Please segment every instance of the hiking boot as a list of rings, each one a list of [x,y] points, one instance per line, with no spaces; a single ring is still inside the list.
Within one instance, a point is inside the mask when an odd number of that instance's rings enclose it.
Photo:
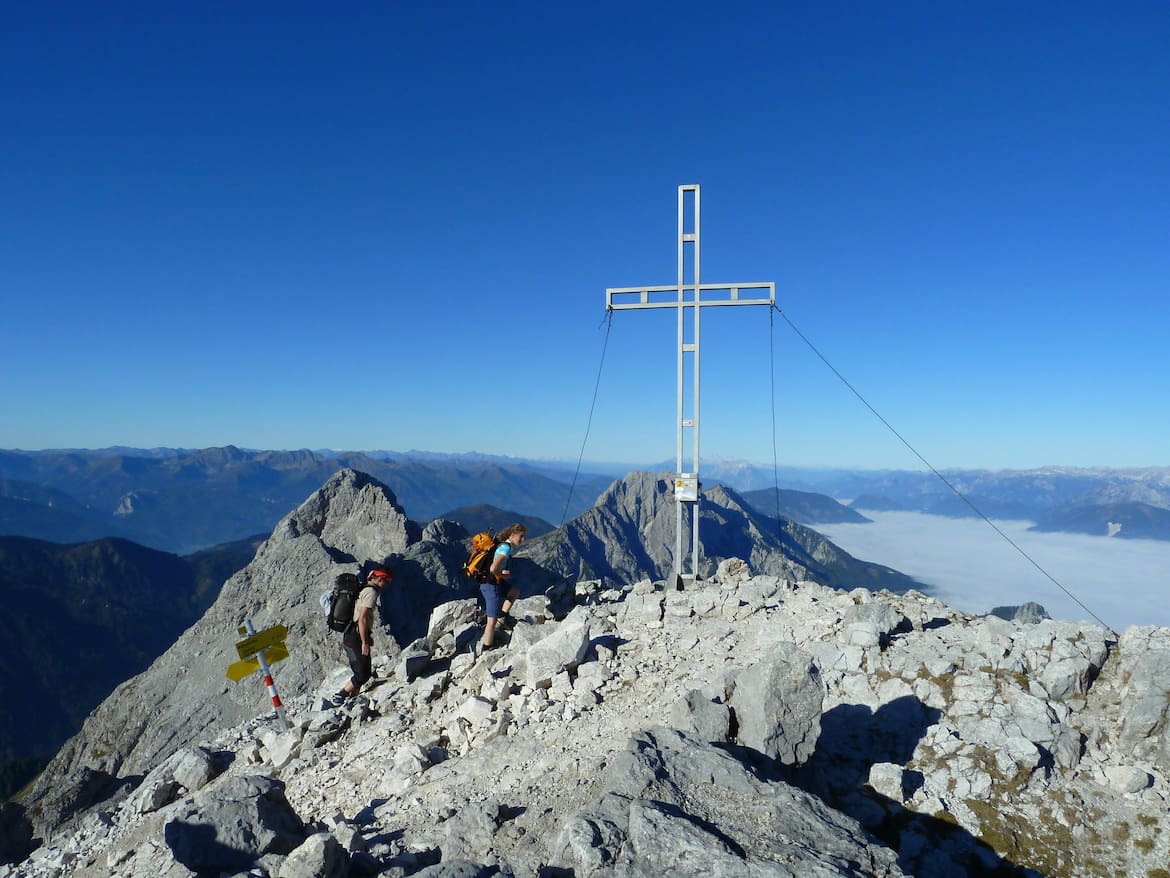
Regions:
[[[509,632],[516,626],[516,620],[509,615],[505,614],[500,617],[497,622],[497,629]]]

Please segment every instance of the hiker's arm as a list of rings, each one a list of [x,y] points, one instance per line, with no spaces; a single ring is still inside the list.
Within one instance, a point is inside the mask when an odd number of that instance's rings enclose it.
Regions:
[[[362,609],[358,621],[358,630],[361,643],[361,647],[362,655],[370,655],[372,643],[370,629],[373,611],[368,607]]]
[[[511,571],[509,570],[501,570],[506,557],[508,557],[502,554],[496,554],[493,559],[490,569],[491,574],[498,577],[509,576]]]

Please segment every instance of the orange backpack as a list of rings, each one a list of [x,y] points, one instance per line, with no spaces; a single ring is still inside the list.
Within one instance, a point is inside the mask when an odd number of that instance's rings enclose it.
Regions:
[[[490,575],[490,569],[494,556],[495,551],[500,543],[488,532],[481,532],[474,535],[472,539],[472,550],[470,556],[463,566],[463,573],[476,582],[486,582],[495,578]]]

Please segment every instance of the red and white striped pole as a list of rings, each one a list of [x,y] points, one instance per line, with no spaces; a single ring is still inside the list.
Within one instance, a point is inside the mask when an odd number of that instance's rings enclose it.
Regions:
[[[263,649],[257,655],[260,668],[263,674],[263,679],[277,714],[286,729],[292,729],[292,724],[285,712],[274,683],[270,667],[267,663]],[[257,633],[250,619],[245,621],[246,632],[250,637]]]

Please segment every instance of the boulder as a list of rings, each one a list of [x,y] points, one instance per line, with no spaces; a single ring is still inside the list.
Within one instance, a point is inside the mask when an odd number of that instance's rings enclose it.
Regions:
[[[671,723],[673,727],[702,741],[715,742],[725,742],[728,738],[731,716],[731,712],[727,705],[707,696],[699,690],[692,690],[673,704],[671,712]]]
[[[211,789],[200,792],[174,812],[164,826],[164,837],[176,861],[196,872],[235,872],[249,869],[261,855],[272,853],[288,854],[304,841],[302,821],[285,800],[283,783],[265,775],[229,777]]]
[[[527,677],[528,685],[534,688],[548,688],[556,675],[564,670],[575,670],[587,653],[590,641],[589,619],[587,614],[575,612],[557,626],[555,631],[529,648],[526,656],[528,672]]]
[[[349,871],[349,855],[331,833],[314,833],[288,855],[280,867],[277,878],[345,878]]]
[[[767,659],[743,670],[734,678],[733,689],[728,702],[738,729],[736,741],[786,764],[797,765],[807,760],[815,749],[820,729],[820,719],[826,692],[819,670],[809,655],[793,643],[780,643]]]

